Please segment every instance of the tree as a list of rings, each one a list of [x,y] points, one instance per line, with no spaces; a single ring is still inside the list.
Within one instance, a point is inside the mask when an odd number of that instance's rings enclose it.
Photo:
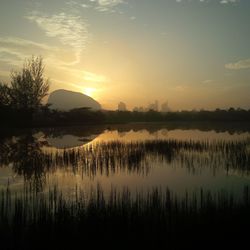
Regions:
[[[0,82],[0,108],[3,107],[9,107],[11,103],[10,98],[10,89],[7,85]]]
[[[31,58],[26,60],[23,66],[23,69],[19,72],[13,72],[11,75],[10,90],[10,94],[11,104],[14,109],[22,111],[26,113],[31,118],[34,112],[41,107],[43,98],[48,95],[49,87],[49,80],[44,78],[44,68],[43,61],[42,57],[36,57],[32,56]]]

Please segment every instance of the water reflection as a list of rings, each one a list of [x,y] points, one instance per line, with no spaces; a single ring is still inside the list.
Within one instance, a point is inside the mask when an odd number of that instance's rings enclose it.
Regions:
[[[103,133],[104,129],[102,126],[94,126],[92,127],[76,127],[54,128],[50,128],[42,131],[40,137],[41,138],[45,139],[48,143],[48,145],[57,149],[73,148],[77,147],[82,146],[92,141],[102,133]]]
[[[29,181],[28,182],[32,183],[32,187],[36,190],[40,190],[42,187],[45,180],[45,173],[48,166],[47,161],[46,163],[46,158],[43,154],[41,148],[48,143],[44,143],[36,139],[31,133],[26,133],[28,134],[21,135],[17,137],[8,138],[1,142],[0,155],[0,162],[1,166],[7,166],[11,167],[13,172],[18,175],[23,176],[24,182]]]
[[[147,190],[153,187],[168,187],[178,193],[203,187],[210,189],[229,189],[237,190],[249,184],[250,156],[250,132],[241,130],[231,134],[227,131],[221,132],[196,130],[192,129],[183,130],[179,128],[172,130],[160,124],[152,124],[148,127],[139,128],[143,125],[139,124],[132,129],[130,125],[112,127],[108,126],[97,126],[90,128],[79,127],[58,129],[58,128],[28,131],[14,136],[0,136],[0,181],[2,186],[7,186],[6,180],[11,176],[17,176],[16,181],[29,185],[35,190],[40,191],[48,189],[52,186],[57,185],[66,192],[71,192],[77,186],[90,191],[90,187],[100,184],[104,190],[108,192],[112,186],[119,188],[127,187],[132,190]]]

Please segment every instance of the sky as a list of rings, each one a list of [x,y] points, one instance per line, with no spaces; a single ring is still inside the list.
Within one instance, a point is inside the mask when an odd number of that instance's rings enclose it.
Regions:
[[[126,103],[128,110],[136,106],[146,106],[158,99],[160,103],[168,101],[171,110],[181,110],[226,108],[233,107],[250,108],[250,0],[42,0],[0,0],[0,80],[9,83],[11,70],[20,70],[25,59],[34,55],[43,57],[45,66],[45,74],[51,81],[50,92],[60,88],[84,93],[96,99],[106,109],[115,109],[120,101]]]

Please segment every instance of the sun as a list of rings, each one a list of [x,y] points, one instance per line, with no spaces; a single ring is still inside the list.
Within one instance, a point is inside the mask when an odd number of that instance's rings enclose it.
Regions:
[[[96,89],[94,88],[89,87],[85,87],[85,89],[84,87],[82,92],[86,95],[91,97],[95,97]]]

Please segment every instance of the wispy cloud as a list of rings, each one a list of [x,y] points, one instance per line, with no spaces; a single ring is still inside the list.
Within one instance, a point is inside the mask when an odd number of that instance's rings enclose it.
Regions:
[[[96,74],[86,71],[84,71],[83,74],[83,79],[88,82],[99,83],[109,82],[108,81],[108,80],[106,76],[98,74]]]
[[[187,86],[183,85],[178,85],[176,86],[172,89],[178,92],[182,92],[186,90],[187,88]]]
[[[9,77],[11,70],[20,70],[23,64],[24,60],[32,55],[42,55],[43,57],[46,68],[45,72],[50,79],[52,84],[51,86],[51,90],[58,89],[58,88],[73,89],[80,91],[86,90],[91,91],[92,95],[103,88],[103,83],[107,84],[110,80],[104,75],[84,70],[81,65],[71,65],[70,63],[74,58],[71,51],[64,50],[64,49],[15,37],[0,37],[0,80],[2,81],[9,82]]]
[[[118,5],[124,2],[122,1],[124,0],[92,0],[92,2],[96,2],[97,4],[97,5],[95,9],[99,11],[109,11],[114,12],[113,8]]]
[[[210,0],[176,0],[177,3],[192,2],[206,3],[210,3],[212,1]],[[240,0],[218,0],[216,1],[220,4],[234,4],[240,2]]]
[[[121,13],[121,11],[119,11],[115,8],[118,6],[122,4],[127,3],[123,0],[83,0],[71,0],[67,2],[67,4],[73,7],[75,6],[85,8],[90,8],[96,10],[100,12],[117,12]]]
[[[225,65],[225,68],[232,70],[248,69],[250,68],[250,59],[244,59],[246,60],[241,60],[233,63],[229,63]]]
[[[51,49],[52,47],[45,44],[35,42],[30,40],[26,40],[21,38],[15,37],[0,37],[0,41],[1,45],[3,45],[8,44],[9,46],[13,45],[22,47],[26,47],[28,44],[31,48],[36,47],[36,48],[38,47],[45,50]]]
[[[45,58],[51,61],[55,61],[56,55],[60,56],[63,54],[61,50],[60,52],[57,48],[40,43],[15,37],[0,37],[0,66],[1,70],[0,75],[1,80],[9,81],[9,75],[11,70],[19,70],[23,64],[24,60],[32,55],[41,55]],[[56,62],[58,63],[59,58]]]
[[[213,80],[209,79],[202,81],[202,84],[208,84],[213,82]]]
[[[220,3],[222,4],[226,4],[235,3],[239,2],[239,0],[221,0]]]
[[[53,65],[57,64],[58,65],[70,65],[75,60],[75,56],[72,55],[72,51],[66,49],[53,46],[42,43],[32,41],[16,37],[0,37],[0,55],[1,53],[0,61],[5,61],[5,62],[15,66],[20,66],[20,62],[23,62],[24,59],[33,55],[41,55],[48,61],[52,63],[53,61]]]
[[[76,81],[81,82],[87,82],[93,84],[93,85],[101,83],[108,83],[110,80],[104,75],[95,73],[85,70],[78,68],[73,67],[69,67],[66,65],[62,65],[60,68],[60,70],[64,70],[62,71],[69,73],[67,74],[72,74],[72,78],[73,76],[79,80]]]
[[[44,44],[31,41],[15,37],[0,37],[0,56],[1,54],[0,60],[12,65],[17,66],[27,57],[30,57],[30,55],[39,53],[42,54],[50,54],[51,52],[56,53],[57,49],[54,47],[49,46]]]
[[[64,12],[57,14],[52,15],[48,15],[35,11],[34,11],[25,17],[29,20],[36,23],[45,33],[49,37],[56,37],[62,44],[70,47],[75,50],[78,62],[81,51],[85,48],[89,38],[89,34],[86,22],[79,16],[64,13]]]
[[[90,2],[96,2],[101,6],[108,6],[112,7],[122,3],[125,1],[122,0],[90,0]]]
[[[52,71],[52,68],[60,66],[65,64],[73,60],[70,54],[68,54],[66,50],[59,49],[56,47],[46,45],[46,44],[34,42],[34,41],[23,39],[16,37],[0,37],[0,64],[1,70],[0,77],[5,76],[9,74],[11,70],[19,70],[22,66],[25,59],[30,58],[31,55],[40,55],[44,58],[46,65],[46,69]]]

